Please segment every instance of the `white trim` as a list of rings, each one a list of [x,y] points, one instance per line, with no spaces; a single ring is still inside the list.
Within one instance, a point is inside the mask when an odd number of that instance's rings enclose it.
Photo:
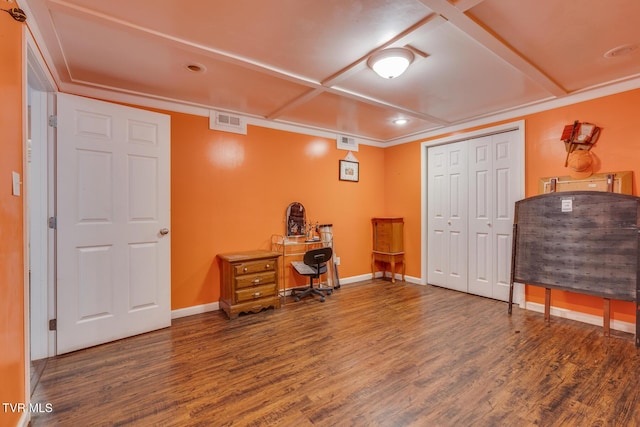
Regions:
[[[425,285],[428,284],[427,278],[428,274],[428,233],[427,202],[428,198],[427,191],[428,169],[427,171],[428,159],[428,148],[434,146],[457,142],[508,131],[516,131],[518,135],[517,141],[519,152],[517,153],[518,165],[523,166],[517,168],[520,193],[520,197],[524,198],[525,194],[525,120],[516,121],[495,126],[449,136],[420,143],[421,163],[421,180],[420,184],[421,204],[421,228],[422,232],[421,241],[421,284]],[[525,305],[525,290],[524,285],[515,282],[514,287],[514,303],[522,307]]]
[[[580,312],[578,312],[563,308],[551,306],[550,309],[550,315],[567,319],[598,326],[603,326],[603,317]],[[635,324],[612,319],[610,322],[611,329],[633,334],[635,334]],[[544,304],[532,302],[526,302],[525,309],[537,312],[544,313]]]
[[[24,411],[21,416],[17,424],[16,423],[16,427],[27,427],[29,424],[31,416],[29,412],[30,411]],[[26,403],[27,407],[30,403]]]
[[[176,319],[220,310],[219,306],[219,302],[211,302],[213,303],[208,303],[184,308],[172,310],[171,315],[171,319]],[[371,273],[345,278],[340,278],[340,285],[348,285],[354,283],[365,281],[371,279]],[[418,278],[406,277],[406,281],[418,284],[420,283]],[[377,277],[381,277],[382,273],[379,271]],[[401,275],[396,275],[396,278],[401,278]]]
[[[37,182],[26,179],[25,217],[28,222],[33,208],[40,221],[45,221],[48,216],[53,215],[53,202],[54,180],[53,176],[54,154],[52,147],[55,131],[47,125],[47,116],[53,112],[53,102],[51,94],[56,90],[54,82],[31,34],[25,30],[24,35],[24,59],[25,89],[26,93],[23,106],[26,120],[29,103],[29,93],[31,86],[37,94],[33,100],[38,106],[32,106],[32,131],[39,140],[37,148],[40,152],[43,162],[35,166],[43,172]],[[54,268],[55,252],[55,231],[48,229],[46,225],[40,224],[38,236],[28,236],[25,246],[25,266],[27,273],[27,289],[29,285],[29,270],[32,265],[32,260],[27,257],[31,244],[31,251],[37,251],[38,255],[33,261],[37,262],[40,272],[44,277],[44,285],[36,288],[33,297],[38,301],[33,318],[31,312],[26,316],[26,327],[30,333],[24,337],[29,346],[25,348],[28,361],[27,368],[28,375],[31,358],[31,340],[37,341],[35,359],[55,356],[55,331],[48,331],[48,320],[55,318],[55,272]],[[32,207],[28,200],[32,191],[38,191],[38,198],[42,203]],[[28,125],[26,122],[24,138],[27,147]],[[24,175],[29,169],[25,155]],[[29,295],[26,310],[28,310],[33,296]],[[30,327],[33,320],[40,324],[34,328]],[[25,226],[27,231],[31,229],[27,222]],[[35,334],[30,334],[33,328]]]
[[[210,303],[199,305],[173,310],[171,312],[171,319],[175,319],[204,313],[219,310],[219,302]]]
[[[400,138],[389,140],[382,144],[383,147],[389,147],[417,141],[462,130],[507,120],[519,119],[525,116],[583,102],[633,90],[640,88],[640,77],[636,77],[625,81],[605,86],[588,89],[563,97],[544,100],[530,105],[522,106],[506,111],[496,113],[482,117],[470,119],[456,124],[427,131],[413,134]]]
[[[442,126],[423,132],[408,135],[400,138],[383,141],[364,137],[360,135],[343,133],[339,134],[356,138],[360,144],[383,148],[409,143],[453,132],[507,120],[511,120],[532,114],[632,90],[640,88],[640,78],[633,79],[607,86],[590,89],[560,98],[549,99],[529,105],[518,107],[514,109],[468,120],[447,126]],[[184,102],[169,98],[152,97],[146,94],[135,92],[125,93],[120,89],[108,87],[85,86],[73,83],[65,83],[60,87],[63,91],[97,98],[109,101],[128,103],[144,107],[153,108],[205,117],[209,117],[209,111],[217,107]],[[270,120],[259,117],[250,116],[245,113],[225,110],[245,118],[247,124],[308,135],[333,139],[338,135],[336,131],[277,120]]]
[[[506,120],[510,120],[527,115],[635,89],[640,88],[640,73],[635,76],[587,88],[559,98],[553,97],[483,116],[471,117],[457,123],[443,126],[393,139],[385,140],[367,138],[356,134],[344,134],[358,139],[361,144],[374,146],[383,148],[416,141],[456,131]],[[218,110],[221,106],[211,105],[198,105],[164,97],[158,97],[134,91],[127,92],[121,89],[79,81],[72,83],[64,83],[53,66],[51,70],[62,92],[101,99],[106,101],[121,102],[146,107],[207,117],[211,109]],[[186,44],[219,56],[225,61],[233,63],[240,61],[250,64],[250,68],[257,68],[287,80],[296,82],[315,89],[322,88],[321,83],[262,64],[254,62],[183,40],[170,37],[139,26],[137,30],[178,43]],[[338,135],[336,131],[282,121],[274,121],[258,117],[252,118],[244,113],[221,109],[232,113],[239,114],[247,118],[247,124],[253,124],[264,127],[295,132],[306,135],[334,138]],[[38,43],[43,56],[48,64],[55,64],[45,42],[42,33],[34,21],[27,20],[27,25],[33,37]],[[20,4],[28,16],[33,16],[27,4]],[[123,21],[118,21],[118,25],[130,26]]]
[[[524,145],[524,132],[525,120],[519,120],[513,122],[505,123],[500,125],[484,128],[477,130],[453,135],[424,142],[422,142],[420,146],[427,147],[446,144],[481,137],[498,133],[512,131],[520,131],[521,133],[523,143]]]
[[[89,87],[72,83],[64,83],[60,85],[62,92],[73,94],[80,96],[91,97],[111,102],[118,102],[135,105],[141,107],[145,107],[209,118],[211,110],[222,111],[235,115],[241,116],[246,124],[307,135],[332,139],[336,139],[338,135],[353,137],[361,144],[379,147],[387,146],[384,142],[367,138],[357,135],[310,126],[306,126],[281,120],[270,120],[227,109],[218,109],[207,105],[184,102],[169,98],[156,97],[136,92],[125,92],[120,89],[108,87]]]
[[[22,147],[22,189],[21,193],[23,209],[22,215],[23,231],[23,308],[23,332],[24,370],[24,403],[28,406],[31,400],[30,337],[30,307],[29,272],[29,226],[28,222],[29,218],[29,208],[28,199],[25,195],[27,163],[28,141],[28,116],[27,112],[28,98],[28,89],[26,84],[27,80],[27,56],[28,48],[26,28],[23,25],[21,38],[23,58],[22,59],[22,81],[24,82],[22,86],[22,124],[22,139],[21,143]],[[22,424],[30,418],[30,414],[23,414],[20,419],[19,423]]]
[[[371,273],[367,273],[361,275],[344,278],[340,277],[339,280],[340,286],[345,285],[351,284],[372,279]]]
[[[48,216],[56,217],[55,193],[56,195],[56,144],[57,144],[55,128],[48,126],[47,144],[48,168]],[[56,229],[48,229],[48,284],[47,291],[50,295],[48,303],[49,320],[57,317],[56,292],[57,287],[56,280]],[[49,331],[48,338],[48,353],[50,357],[56,355],[57,347],[57,330]],[[56,115],[56,92],[48,92],[48,113]]]
[[[47,93],[28,88],[30,100],[31,126],[30,151],[27,155],[26,183],[27,209],[26,214],[28,218],[29,242],[27,249],[29,254],[30,288],[30,343],[31,347],[30,360],[37,360],[51,356],[48,352],[48,320],[50,319],[48,311],[48,229],[47,225],[48,209],[48,164],[47,141]]]

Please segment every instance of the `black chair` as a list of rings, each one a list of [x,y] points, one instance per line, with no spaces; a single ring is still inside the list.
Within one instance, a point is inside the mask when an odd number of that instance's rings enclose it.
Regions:
[[[304,254],[303,261],[295,261],[291,263],[298,274],[310,277],[309,287],[305,288],[301,293],[296,295],[295,300],[299,301],[304,297],[315,294],[321,297],[320,301],[325,302],[325,291],[329,296],[332,292],[332,288],[314,288],[313,283],[314,279],[319,279],[320,275],[327,272],[327,262],[331,262],[332,256],[332,251],[331,247],[322,247],[324,248],[313,249],[308,251]],[[295,291],[294,289],[291,294],[294,295]]]

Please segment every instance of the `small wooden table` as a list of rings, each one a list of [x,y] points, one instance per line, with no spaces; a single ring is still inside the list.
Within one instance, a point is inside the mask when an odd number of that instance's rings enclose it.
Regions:
[[[391,279],[392,283],[395,283],[395,267],[397,263],[402,263],[402,281],[405,281],[405,269],[404,252],[389,252],[373,251],[372,254],[371,268],[372,270],[372,279],[375,278],[376,266],[376,262],[382,262],[386,267],[386,264],[390,264],[391,275]],[[383,269],[383,277],[385,274],[387,269]]]

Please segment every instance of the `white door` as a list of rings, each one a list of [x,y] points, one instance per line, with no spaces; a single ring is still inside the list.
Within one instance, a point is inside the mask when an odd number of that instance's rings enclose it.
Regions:
[[[63,353],[169,326],[171,322],[170,301],[170,238],[167,233],[170,223],[170,117],[166,115],[65,94],[58,94],[57,157],[57,354]]]
[[[493,210],[494,194],[492,162],[493,153],[492,136],[479,137],[469,141],[469,193],[470,197],[469,208],[469,293],[490,297],[494,296],[492,286],[493,278],[494,243],[493,236]]]
[[[467,148],[464,142],[460,142],[428,148],[428,252],[429,256],[428,269],[428,283],[456,290],[467,291],[467,255],[468,251],[467,240],[467,187]]]
[[[513,131],[469,140],[469,293],[506,301],[508,300],[510,277],[514,204],[520,197],[518,172],[513,169],[517,163],[517,133]]]

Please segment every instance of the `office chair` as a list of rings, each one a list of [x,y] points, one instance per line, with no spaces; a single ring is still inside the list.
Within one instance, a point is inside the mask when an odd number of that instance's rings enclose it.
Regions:
[[[298,274],[309,277],[310,279],[309,286],[294,298],[296,301],[300,301],[303,297],[314,294],[321,296],[320,301],[325,302],[325,295],[323,291],[329,295],[333,292],[331,288],[313,288],[313,279],[319,279],[320,275],[327,272],[327,262],[331,262],[332,256],[332,249],[329,247],[322,247],[324,248],[313,249],[306,252],[303,257],[303,262],[295,261],[291,263]]]

